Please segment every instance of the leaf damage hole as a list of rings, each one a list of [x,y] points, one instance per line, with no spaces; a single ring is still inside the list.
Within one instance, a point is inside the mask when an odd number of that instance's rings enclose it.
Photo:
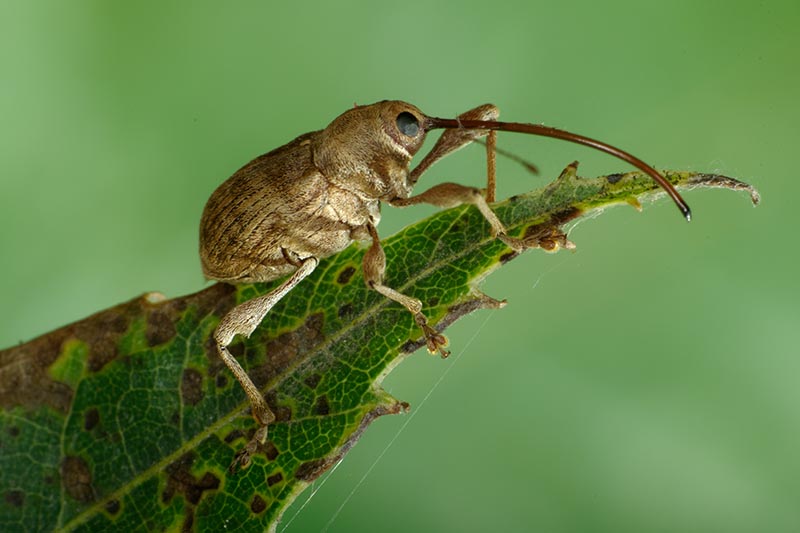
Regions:
[[[605,177],[610,184],[614,184],[618,182],[623,178],[624,174],[620,173],[614,173],[616,174],[611,174]]]

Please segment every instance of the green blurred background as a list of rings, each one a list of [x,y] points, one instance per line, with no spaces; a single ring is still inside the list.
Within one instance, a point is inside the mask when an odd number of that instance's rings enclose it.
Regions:
[[[572,230],[577,252],[527,254],[485,280],[483,291],[510,302],[504,310],[472,314],[449,330],[454,355],[447,362],[418,352],[384,382],[389,392],[413,405],[413,415],[379,419],[319,490],[285,531],[469,531],[800,531],[800,366],[796,215],[789,205],[800,193],[792,168],[800,138],[800,3],[791,2],[527,2],[333,2],[321,4],[264,2],[209,3],[7,2],[0,3],[0,244],[0,346],[12,345],[152,289],[174,297],[204,288],[196,250],[198,222],[205,200],[216,186],[246,161],[309,130],[321,128],[350,105],[390,98],[406,99],[431,114],[447,117],[489,100],[501,107],[503,118],[563,127],[625,147],[658,167],[720,172],[757,184],[764,204],[753,210],[746,195],[720,191],[686,192],[696,219],[687,225],[667,200],[646,206],[643,213],[619,207]],[[630,169],[626,164],[590,150],[556,141],[500,134],[500,145],[539,163],[543,176],[533,178],[508,161],[500,161],[500,197],[543,186],[576,158],[585,176]],[[472,148],[445,161],[424,178],[425,184],[452,179],[477,185],[484,182],[482,149]],[[385,209],[381,232],[385,236],[432,211]],[[309,489],[287,513],[286,524],[313,492]]]

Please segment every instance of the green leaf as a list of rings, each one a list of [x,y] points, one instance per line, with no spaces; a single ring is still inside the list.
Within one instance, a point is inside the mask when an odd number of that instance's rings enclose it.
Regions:
[[[227,466],[256,429],[243,391],[219,359],[209,337],[222,315],[238,303],[270,290],[270,284],[233,287],[219,283],[197,293],[169,300],[153,292],[0,353],[0,491],[0,531],[114,531],[165,529],[261,531],[274,528],[286,508],[308,484],[343,457],[375,417],[403,412],[409,407],[381,390],[380,382],[403,357],[422,347],[421,333],[406,310],[365,287],[359,266],[365,247],[355,245],[321,263],[316,272],[277,304],[250,339],[236,339],[230,348],[265,394],[278,419],[269,427],[269,439],[246,470],[231,475]],[[503,304],[477,292],[476,282],[517,254],[489,235],[489,226],[474,207],[464,206],[442,212],[411,226],[384,242],[388,263],[386,284],[423,301],[430,323],[441,329],[471,311]],[[513,236],[526,237],[548,250],[568,243],[561,226],[588,211],[654,194],[655,184],[639,172],[588,179],[577,178],[573,164],[551,185],[493,206]],[[719,175],[667,172],[668,179],[678,187],[718,187],[749,190],[754,204],[759,196],[749,185]]]

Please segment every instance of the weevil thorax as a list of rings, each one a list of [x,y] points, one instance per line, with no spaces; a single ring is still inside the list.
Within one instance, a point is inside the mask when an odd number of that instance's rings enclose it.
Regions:
[[[412,188],[409,178],[409,166],[412,158],[421,147],[425,137],[425,115],[413,105],[399,101],[383,101],[374,104],[354,107],[333,120],[312,142],[313,163],[334,185],[354,192],[368,199],[385,201],[396,198],[406,198],[410,196]]]

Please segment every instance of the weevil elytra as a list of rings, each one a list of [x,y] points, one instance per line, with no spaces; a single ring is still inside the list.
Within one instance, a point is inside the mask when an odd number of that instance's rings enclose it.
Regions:
[[[227,348],[236,335],[250,336],[273,306],[316,268],[319,260],[342,250],[355,240],[372,241],[363,259],[363,275],[368,286],[405,307],[412,314],[426,340],[428,351],[446,356],[446,338],[428,325],[422,302],[384,285],[385,258],[376,229],[379,222],[381,201],[397,207],[426,203],[444,208],[466,203],[475,205],[490,224],[492,234],[517,252],[537,244],[510,237],[488,204],[494,199],[494,134],[498,130],[546,136],[590,146],[627,161],[651,176],[671,197],[688,220],[690,209],[671,185],[656,170],[630,154],[602,142],[554,128],[534,124],[498,122],[499,109],[487,103],[451,119],[428,117],[413,105],[399,101],[384,101],[369,105],[353,107],[336,118],[323,130],[307,133],[245,165],[213,192],[205,207],[200,225],[200,254],[205,277],[229,283],[263,282],[289,276],[282,284],[269,293],[240,304],[223,317],[213,334],[220,356],[243,387],[251,403],[253,415],[259,426],[250,442],[237,455],[231,468],[247,466],[258,444],[266,441],[268,425],[276,418],[261,393]],[[439,184],[416,196],[410,195],[421,174],[442,157],[487,135],[488,185],[485,194],[480,189],[452,183]],[[431,129],[446,129],[432,149],[412,171],[409,164]]]

